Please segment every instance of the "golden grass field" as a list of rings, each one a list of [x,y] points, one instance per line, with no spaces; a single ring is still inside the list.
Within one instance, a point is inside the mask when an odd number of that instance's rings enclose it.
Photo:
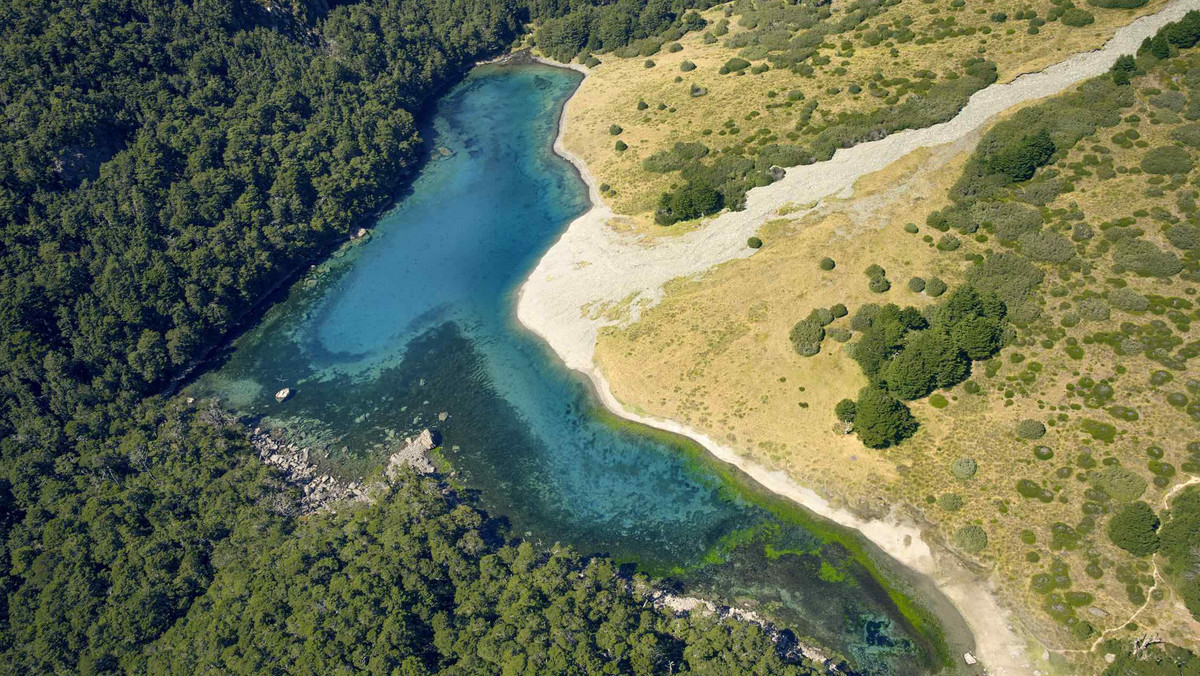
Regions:
[[[641,160],[678,142],[703,142],[716,150],[732,144],[735,139],[722,126],[732,122],[742,138],[764,128],[785,144],[796,123],[800,105],[814,99],[819,103],[813,119],[821,122],[843,112],[867,112],[886,105],[866,88],[872,75],[879,73],[888,79],[903,77],[914,79],[919,71],[931,70],[942,80],[950,70],[962,71],[961,61],[975,56],[996,61],[1001,82],[1046,67],[1078,52],[1099,47],[1122,25],[1162,7],[1169,0],[1153,0],[1137,10],[1110,10],[1088,7],[1096,21],[1087,27],[1069,27],[1059,21],[1043,24],[1036,35],[1028,34],[1025,21],[991,22],[990,14],[1002,11],[1014,16],[1019,9],[1035,9],[1043,18],[1053,5],[1046,0],[1031,3],[1006,0],[971,1],[957,10],[944,3],[903,1],[867,21],[866,26],[889,24],[909,17],[918,36],[934,33],[935,23],[954,19],[956,27],[988,28],[992,32],[946,38],[927,44],[884,42],[871,47],[862,42],[863,31],[836,35],[821,53],[833,58],[809,78],[781,68],[759,74],[721,75],[718,68],[740,50],[725,46],[725,40],[740,31],[737,14],[729,18],[729,35],[704,45],[703,32],[688,33],[679,42],[683,50],[671,54],[665,49],[648,58],[656,65],[647,69],[645,57],[623,58],[604,53],[565,109],[566,146],[586,162],[593,176],[612,190],[606,198],[616,213],[634,217],[624,225],[655,235],[670,234],[686,225],[666,229],[654,226],[652,217],[659,195],[680,181],[678,173],[658,174],[643,170]],[[724,4],[703,13],[711,27],[723,18]],[[802,91],[807,99],[790,105],[784,103],[790,90]],[[694,98],[689,94],[693,83],[708,90],[708,95]],[[681,72],[680,65],[686,60],[697,65],[692,72]],[[619,153],[614,147],[619,137],[630,149]],[[624,129],[617,138],[609,132],[613,123]],[[861,93],[850,94],[851,83],[863,87]],[[848,39],[851,50],[843,51],[843,41]],[[836,95],[827,92],[834,86],[842,90]],[[638,111],[639,100],[649,105]]]
[[[1030,590],[1030,577],[1058,558],[1070,565],[1073,591],[1093,593],[1096,601],[1079,612],[1099,630],[1132,637],[1148,632],[1193,649],[1200,644],[1200,627],[1148,566],[1110,544],[1100,526],[1078,551],[1054,551],[1048,546],[1053,523],[1079,523],[1084,487],[1074,460],[1084,446],[1093,447],[1095,460],[1111,456],[1150,481],[1145,448],[1157,444],[1165,450],[1164,460],[1180,467],[1187,442],[1200,437],[1193,420],[1164,401],[1167,392],[1183,390],[1182,381],[1200,374],[1194,364],[1163,388],[1151,388],[1148,375],[1163,367],[1143,355],[1118,357],[1108,347],[1087,344],[1081,360],[1066,355],[1063,340],[1047,347],[1032,339],[1004,348],[993,377],[977,362],[972,379],[983,387],[980,395],[968,395],[961,385],[942,393],[950,404],[939,410],[926,399],[910,403],[922,427],[913,439],[885,452],[867,449],[834,418],[833,403],[854,395],[867,381],[840,343],[827,337],[818,356],[799,358],[788,341],[789,327],[813,309],[844,302],[852,312],[866,302],[920,306],[933,301],[905,286],[910,276],[940,277],[953,288],[968,266],[963,253],[1001,247],[965,237],[959,252],[941,252],[925,241],[925,215],[947,203],[946,190],[958,177],[971,145],[921,150],[857,184],[851,199],[830,200],[802,218],[772,220],[759,234],[767,244],[752,257],[723,264],[701,278],[673,282],[663,303],[643,311],[639,322],[602,333],[595,356],[619,400],[637,411],[681,421],[735,447],[763,465],[783,469],[799,482],[867,514],[898,504],[929,525],[930,538],[947,542],[959,526],[974,522],[988,530],[989,544],[978,557],[963,556],[990,570],[1001,596],[1035,634],[1065,654],[1088,649],[1093,639],[1078,641],[1039,610],[1044,598]],[[1099,223],[1159,209],[1180,216],[1175,195],[1200,185],[1197,171],[1187,183],[1178,180],[1161,196],[1145,192],[1159,180],[1135,171],[1102,180],[1095,174],[1074,179],[1075,191],[1057,196],[1049,211],[1081,208],[1100,239]],[[1083,139],[1055,168],[1067,174],[1100,146],[1110,149],[1113,168],[1135,168],[1148,147],[1169,144],[1169,131],[1185,121],[1146,102],[1155,90],[1177,86],[1159,73],[1137,79],[1138,103],[1123,114],[1141,117]],[[1101,410],[1071,410],[1066,386],[1084,376],[1114,379],[1115,403],[1135,407],[1142,414],[1136,422],[1117,421]],[[1046,315],[1057,318],[1071,299],[1103,288],[1112,271],[1103,257],[1092,275],[1074,275],[1068,284],[1049,271],[1043,286]],[[1197,285],[1175,279],[1164,281],[1125,275],[1129,285],[1144,294],[1195,297]],[[1046,504],[1017,496],[1013,484],[1020,477],[1062,486],[1069,499]],[[1112,445],[1090,439],[1073,424],[1084,416],[1116,424],[1121,433]],[[1147,322],[1155,316],[1132,316],[1114,309],[1108,323],[1083,322],[1066,332],[1077,339],[1126,321]],[[1148,599],[1144,608],[1132,602],[1112,572],[1120,566],[1141,577]],[[1037,443],[1017,439],[1014,428],[1020,419],[1061,420]],[[885,294],[870,293],[863,270],[872,263],[883,266],[893,287]],[[979,473],[967,483],[953,479],[948,467],[959,456],[978,460]],[[1142,499],[1161,509],[1166,491],[1188,478],[1178,473],[1166,489],[1150,484]],[[963,499],[962,509],[948,512],[929,501],[951,491]],[[1135,146],[1120,148],[1109,137],[1132,127],[1142,135]],[[1101,580],[1092,580],[1083,570],[1091,558],[1111,565]],[[1170,250],[1153,219],[1141,214],[1137,225]],[[1048,463],[1033,458],[1037,444],[1051,445],[1057,455]],[[836,269],[824,273],[816,263],[826,255],[837,261]],[[1050,289],[1071,284],[1069,296],[1053,297]],[[1133,616],[1139,627],[1134,633],[1119,629]],[[918,235],[903,231],[908,221],[921,225]],[[1199,338],[1193,329],[1177,334],[1187,342]],[[830,326],[847,326],[847,317]]]

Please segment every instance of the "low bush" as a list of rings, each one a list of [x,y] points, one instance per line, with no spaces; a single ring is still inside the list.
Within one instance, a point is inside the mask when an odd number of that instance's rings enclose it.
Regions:
[[[696,65],[692,62],[687,60],[683,60],[680,65],[680,70],[683,72],[688,72],[692,71],[696,69]]]
[[[1160,525],[1160,520],[1151,507],[1145,502],[1138,501],[1126,504],[1110,519],[1107,530],[1109,538],[1115,545],[1138,557],[1148,556],[1159,549],[1159,538],[1157,532]]]
[[[839,327],[831,327],[826,330],[827,336],[840,343],[844,343],[848,341],[852,338],[852,334],[850,330]]]
[[[963,506],[963,500],[961,496],[955,493],[943,493],[937,500],[939,506],[943,511],[952,512],[959,511]]]
[[[868,285],[869,290],[875,293],[884,293],[891,289],[890,281],[881,276],[879,277],[875,277],[871,279]]]
[[[763,242],[759,237],[753,236],[748,238],[747,242],[747,246],[752,249],[758,249],[763,246]]]
[[[1087,11],[1079,8],[1072,7],[1066,10],[1059,19],[1064,24],[1073,27],[1082,27],[1090,25],[1094,22],[1094,15]]]
[[[857,405],[855,401],[846,397],[836,404],[834,409],[835,415],[840,421],[850,423],[854,421],[857,411]]]
[[[1024,232],[1018,239],[1022,253],[1032,260],[1057,263],[1063,263],[1075,257],[1076,253],[1073,244],[1065,238],[1055,233],[1047,231]]]
[[[915,293],[921,293],[925,288],[926,282],[923,278],[914,276],[909,281],[907,284],[909,290]]]
[[[1119,465],[1111,465],[1091,474],[1090,480],[1093,487],[1100,490],[1117,502],[1131,502],[1140,498],[1148,487],[1146,480],[1138,474]]]
[[[1145,312],[1149,307],[1149,299],[1128,287],[1110,290],[1106,296],[1110,307],[1127,312]]]
[[[622,127],[616,124],[612,124],[609,129],[609,134],[615,136],[620,135],[623,131]]]
[[[628,145],[623,141],[618,139],[615,144],[614,147],[617,152],[623,152],[628,149]]]
[[[956,479],[963,481],[969,480],[976,474],[978,467],[977,463],[973,458],[963,457],[955,460],[951,465],[951,472]]]
[[[939,278],[935,277],[929,279],[926,283],[924,291],[928,296],[936,298],[942,295],[947,289],[947,284]]]
[[[1139,239],[1127,239],[1118,242],[1114,248],[1113,257],[1114,264],[1142,276],[1163,278],[1173,276],[1179,273],[1183,267],[1179,259],[1173,252],[1165,251],[1150,241]]]
[[[1150,150],[1140,162],[1140,166],[1145,173],[1161,175],[1176,174],[1185,174],[1191,171],[1194,165],[1190,154],[1183,148],[1176,146],[1165,146]]]
[[[1115,440],[1116,429],[1113,425],[1087,418],[1081,421],[1080,426],[1082,430],[1093,438],[1107,443],[1111,443]]]
[[[961,527],[957,530],[954,537],[954,541],[957,547],[968,554],[976,554],[984,549],[988,543],[988,537],[986,532],[982,527],[972,524]]]
[[[1200,148],[1200,123],[1190,123],[1175,128],[1169,133],[1172,139],[1185,145],[1194,148]]]
[[[834,269],[836,265],[834,259],[827,257],[820,259],[819,266],[821,270],[830,271]]]
[[[812,356],[819,353],[821,344],[825,337],[825,331],[823,325],[809,318],[796,322],[788,336],[796,352],[801,356]]]
[[[839,318],[844,317],[848,314],[848,310],[844,304],[839,303],[830,307],[829,309],[831,313],[834,318]]]
[[[1111,9],[1130,9],[1139,8],[1146,5],[1149,0],[1088,0],[1088,4],[1098,8]]]
[[[949,234],[945,234],[937,241],[936,248],[941,251],[950,252],[958,250],[961,245],[961,241],[956,236]]]
[[[1039,439],[1045,435],[1046,431],[1045,425],[1039,421],[1031,419],[1026,419],[1019,422],[1016,429],[1017,435],[1021,438],[1029,440]]]
[[[750,67],[751,63],[744,59],[737,57],[732,57],[718,70],[720,74],[736,73]]]

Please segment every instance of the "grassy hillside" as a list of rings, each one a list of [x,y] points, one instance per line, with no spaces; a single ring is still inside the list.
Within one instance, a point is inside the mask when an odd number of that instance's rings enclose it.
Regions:
[[[926,149],[859,183],[852,200],[835,201],[797,221],[783,214],[760,232],[766,246],[753,257],[723,265],[702,280],[680,282],[637,323],[602,335],[597,355],[619,398],[648,412],[685,421],[869,514],[902,503],[929,526],[931,535],[985,568],[1036,635],[1068,659],[1084,659],[1097,639],[1136,637],[1148,631],[1194,648],[1199,607],[1194,585],[1195,563],[1175,544],[1173,558],[1156,555],[1158,525],[1172,523],[1171,504],[1200,474],[1200,383],[1197,291],[1200,281],[1196,164],[1200,145],[1200,54],[1193,48],[1195,15],[1184,28],[1170,28],[1104,77],[997,122],[975,145]],[[963,358],[970,370],[954,372],[954,363],[918,361],[919,371],[948,374],[931,394],[903,368],[967,284],[1004,302],[1000,353]],[[862,418],[840,421],[834,403],[857,397],[861,416],[865,385],[908,402],[919,429],[901,429],[882,451],[865,447]],[[860,367],[881,320],[868,307],[889,303],[915,307],[930,329],[902,331],[876,372]],[[819,319],[825,338],[797,353],[792,325],[840,303],[848,309]],[[951,341],[937,355],[954,355],[968,343],[951,328]]]
[[[925,127],[953,116],[971,94],[999,77],[1001,82],[1040,69],[1078,51],[1099,47],[1119,27],[1166,4],[1156,0],[1131,11],[1046,2],[873,2],[816,5],[740,0],[702,12],[707,25],[671,41],[652,40],[590,57],[590,75],[566,109],[566,146],[585,160],[615,210],[652,234],[668,234],[652,227],[662,196],[686,185],[711,186],[724,197],[719,205],[737,208],[746,188],[771,182],[771,166],[791,166],[826,159],[835,149],[909,127]]]

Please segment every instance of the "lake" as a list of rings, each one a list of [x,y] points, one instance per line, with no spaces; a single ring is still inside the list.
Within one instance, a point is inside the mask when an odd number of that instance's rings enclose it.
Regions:
[[[429,426],[442,436],[442,455],[453,469],[454,479],[484,510],[509,522],[513,534],[546,545],[563,542],[586,554],[606,554],[634,569],[664,578],[678,589],[752,607],[842,653],[863,673],[925,673],[941,660],[938,622],[920,632],[913,627],[930,618],[897,607],[913,591],[909,580],[867,543],[772,495],[686,440],[620,421],[603,411],[585,379],[566,368],[515,319],[516,293],[525,277],[570,221],[588,208],[586,188],[572,166],[551,150],[561,108],[581,77],[569,70],[531,65],[479,67],[442,99],[425,133],[431,159],[393,209],[379,218],[369,238],[344,248],[300,279],[257,325],[234,342],[220,365],[189,387],[193,396],[211,396],[308,446],[327,472],[354,477],[375,470],[403,438]],[[943,619],[950,612],[937,594],[922,594]],[[969,642],[954,626],[945,627],[956,650]],[[284,386],[295,394],[282,404],[273,395]]]

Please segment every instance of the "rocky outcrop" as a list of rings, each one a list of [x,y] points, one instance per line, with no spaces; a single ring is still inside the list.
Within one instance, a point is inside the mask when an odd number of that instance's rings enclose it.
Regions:
[[[732,619],[740,622],[754,624],[762,628],[775,645],[778,653],[784,660],[791,662],[808,661],[824,669],[826,674],[844,674],[844,662],[816,645],[803,643],[791,630],[778,628],[754,611],[734,606],[723,606],[706,599],[675,594],[664,590],[658,590],[648,594],[655,608],[672,612],[678,617],[694,613],[714,615],[721,620]]]
[[[300,513],[307,514],[358,502],[369,502],[377,489],[383,487],[384,481],[371,482],[347,481],[320,472],[316,464],[310,461],[309,450],[281,439],[281,435],[257,426],[248,436],[262,461],[280,470],[287,482],[298,487],[304,493],[297,508]],[[427,454],[437,445],[433,433],[427,429],[414,438],[406,439],[404,445],[388,458],[384,472],[387,482],[394,481],[402,467],[411,467],[419,474],[433,474],[435,469]]]

